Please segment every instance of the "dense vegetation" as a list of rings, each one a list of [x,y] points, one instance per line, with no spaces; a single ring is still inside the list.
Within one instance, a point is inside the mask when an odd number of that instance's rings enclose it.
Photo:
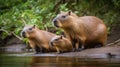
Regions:
[[[46,1],[42,0],[0,0],[0,37],[0,44],[9,36],[13,36],[13,35],[19,38],[20,38],[20,33],[25,23],[28,24],[33,24],[37,25],[40,29],[42,29],[53,32],[54,33],[59,34],[60,32],[61,31],[56,31],[52,24],[52,19],[61,11],[66,11],[71,10],[77,14],[77,15],[82,16],[87,15],[91,15],[96,16],[102,19],[108,25],[108,29],[110,33],[110,29],[114,26],[112,25],[116,25],[120,26],[119,24],[120,20],[120,4],[120,0],[44,0]]]

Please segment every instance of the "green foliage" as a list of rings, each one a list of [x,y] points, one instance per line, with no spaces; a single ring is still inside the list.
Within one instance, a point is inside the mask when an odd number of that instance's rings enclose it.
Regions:
[[[25,23],[31,25],[35,24],[36,25],[41,29],[49,31],[49,28],[56,30],[53,26],[52,23],[51,24],[53,18],[61,11],[66,11],[71,10],[76,13],[80,16],[89,15],[93,15],[98,17],[102,19],[108,26],[110,31],[111,25],[112,25],[116,23],[120,22],[120,15],[119,17],[120,11],[120,0],[108,0],[110,1],[104,0],[45,0],[47,1],[41,0],[0,0],[0,31],[3,31],[0,34],[1,35],[1,39],[4,39],[9,35],[13,34],[17,36],[18,37],[20,37],[20,33]],[[61,30],[57,30],[58,31],[53,33],[60,34],[61,32]]]
[[[29,0],[27,2],[19,4],[20,5],[15,6],[10,8],[8,12],[3,13],[0,17],[0,22],[1,20],[0,25],[0,31],[5,31],[1,33],[3,34],[1,34],[2,36],[1,38],[3,39],[7,36],[12,34],[13,33],[14,33],[19,36],[20,36],[20,33],[24,25],[24,23],[28,24],[29,25],[33,25],[33,24],[37,25],[40,29],[46,29],[46,27],[50,27],[52,26],[50,18],[51,16],[51,20],[55,15],[55,14],[50,12],[50,11],[53,7],[47,5],[49,4],[43,4],[41,3],[45,1],[41,1],[37,0],[39,1]],[[7,4],[8,4],[7,6],[11,6],[12,2],[4,1],[6,2],[5,7],[6,5]],[[15,3],[19,3],[14,0],[13,1]],[[17,0],[20,1],[22,0]],[[52,2],[51,5],[53,4]]]
[[[60,6],[60,11],[68,11],[68,8],[66,8],[67,4],[67,3],[64,4]]]

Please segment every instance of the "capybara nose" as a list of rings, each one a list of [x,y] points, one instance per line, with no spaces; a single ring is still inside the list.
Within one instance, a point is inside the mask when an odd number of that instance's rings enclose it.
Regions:
[[[57,23],[57,20],[53,20],[53,23]]]
[[[25,39],[26,38],[25,33],[23,30],[22,35]]]
[[[53,42],[50,42],[50,46],[53,46]]]
[[[54,19],[53,22],[54,26],[59,27],[57,23],[58,21]]]

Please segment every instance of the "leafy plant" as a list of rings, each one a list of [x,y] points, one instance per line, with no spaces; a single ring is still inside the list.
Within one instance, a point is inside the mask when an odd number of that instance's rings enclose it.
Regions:
[[[49,28],[53,29],[52,30],[57,30],[53,33],[60,34],[62,31],[53,27],[52,23],[51,23],[53,18],[61,11],[66,11],[71,10],[77,14],[77,15],[82,16],[87,15],[91,15],[96,16],[102,19],[108,26],[108,30],[110,31],[112,25],[118,23],[120,21],[119,16],[120,12],[120,1],[118,0],[110,0],[109,2],[105,0],[86,0],[49,0],[43,1],[45,0],[0,0],[0,36],[1,36],[0,40],[4,40],[7,36],[12,35],[16,36],[17,37],[22,40],[20,34],[21,31],[25,24],[33,25],[33,24],[37,25],[40,29],[49,31],[50,30]],[[52,32],[54,31],[50,31]]]

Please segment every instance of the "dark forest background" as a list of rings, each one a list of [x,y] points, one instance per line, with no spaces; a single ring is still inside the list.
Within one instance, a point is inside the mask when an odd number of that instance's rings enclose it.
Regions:
[[[9,40],[13,37],[16,37],[22,40],[26,41],[27,40],[21,39],[20,33],[24,25],[24,23],[29,24],[33,24],[37,25],[40,29],[46,30],[54,33],[59,34],[61,33],[61,30],[55,28],[52,24],[52,19],[61,11],[66,11],[71,10],[77,14],[77,15],[82,16],[88,15],[95,16],[100,18],[104,21],[108,28],[108,35],[109,35],[115,32],[112,30],[116,30],[117,29],[120,34],[120,28],[120,0],[0,0],[0,46],[4,46],[8,40]],[[118,35],[120,35],[119,34],[115,34]]]

